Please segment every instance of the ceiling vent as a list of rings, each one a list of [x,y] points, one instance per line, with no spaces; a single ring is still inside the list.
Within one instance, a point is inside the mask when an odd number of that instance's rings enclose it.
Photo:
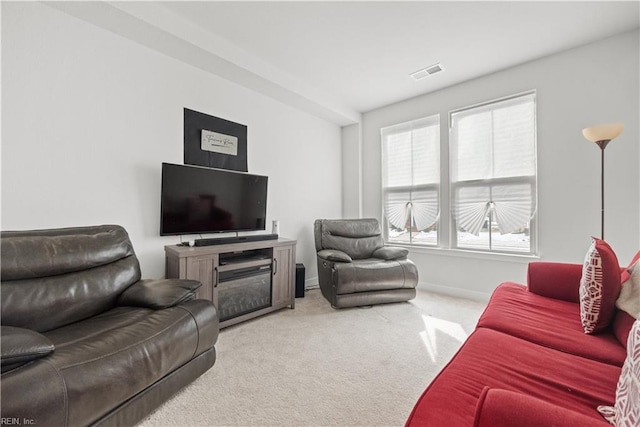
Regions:
[[[436,64],[435,64],[410,74],[416,81],[424,78],[439,72],[443,70],[442,65],[438,63]]]

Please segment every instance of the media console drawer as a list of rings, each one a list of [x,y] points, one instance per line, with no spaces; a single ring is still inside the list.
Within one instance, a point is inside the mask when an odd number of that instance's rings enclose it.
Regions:
[[[253,241],[220,245],[191,247],[174,245],[165,245],[166,277],[199,280],[203,285],[197,292],[197,298],[211,300],[219,311],[220,321],[220,329],[286,307],[295,308],[295,266],[296,240],[280,238],[276,240]]]

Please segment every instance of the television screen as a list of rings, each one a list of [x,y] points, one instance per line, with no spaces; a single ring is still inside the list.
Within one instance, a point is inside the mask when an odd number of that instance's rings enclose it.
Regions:
[[[162,163],[161,211],[160,235],[197,234],[236,231],[264,230],[266,221],[267,177],[238,172],[191,166]]]

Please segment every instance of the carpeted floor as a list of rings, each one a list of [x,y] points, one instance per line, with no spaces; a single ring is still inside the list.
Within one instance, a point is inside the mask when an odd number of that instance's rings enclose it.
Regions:
[[[486,304],[478,302],[419,291],[417,298],[407,303],[379,305],[373,307],[335,310],[323,299],[319,289],[307,291],[305,298],[297,299],[295,310],[286,309],[222,330],[216,348],[219,356],[214,367],[140,423],[141,427],[180,426],[402,426],[422,391],[453,355],[473,328]]]

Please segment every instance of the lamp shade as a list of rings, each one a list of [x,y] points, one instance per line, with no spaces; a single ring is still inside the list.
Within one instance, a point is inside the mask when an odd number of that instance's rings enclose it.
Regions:
[[[583,134],[586,139],[592,142],[605,141],[609,141],[615,138],[621,134],[625,126],[621,123],[613,123],[611,124],[605,124],[591,127],[583,129]]]

